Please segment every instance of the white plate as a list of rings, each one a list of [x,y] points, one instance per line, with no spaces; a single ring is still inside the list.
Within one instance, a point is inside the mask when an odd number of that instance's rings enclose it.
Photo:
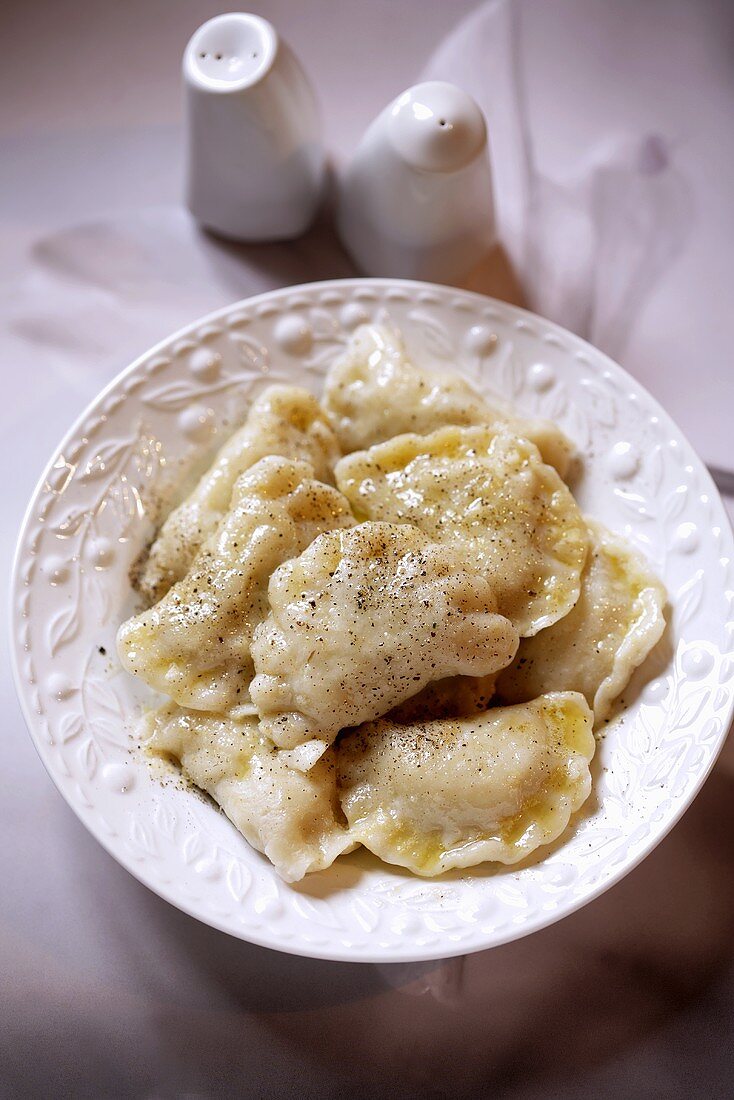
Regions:
[[[19,543],[13,585],[13,647],[17,684],[29,729],[51,777],[84,824],[119,862],[163,898],[212,926],[258,944],[308,956],[361,961],[406,961],[450,956],[496,945],[539,929],[588,902],[632,869],[670,829],[702,785],[724,740],[732,713],[734,588],[732,535],[723,507],[706,469],[671,420],[636,382],[600,352],[547,321],[488,298],[425,284],[380,280],[350,280],[291,288],[239,303],[199,321],[141,357],[99,396],[55,452],[28,509]],[[170,483],[197,469],[240,419],[256,392],[273,380],[297,382],[318,392],[324,373],[356,324],[381,319],[401,330],[414,357],[425,366],[457,368],[487,394],[499,393],[524,412],[553,416],[576,442],[586,461],[576,492],[583,508],[642,549],[669,589],[668,641],[658,648],[627,694],[628,710],[609,727],[597,753],[593,802],[544,858],[520,869],[479,868],[425,882],[358,852],[296,886],[287,886],[211,804],[173,783],[162,785],[134,744],[132,732],[144,695],[114,661],[114,631],[134,605],[127,571],[153,531],[149,505]]]

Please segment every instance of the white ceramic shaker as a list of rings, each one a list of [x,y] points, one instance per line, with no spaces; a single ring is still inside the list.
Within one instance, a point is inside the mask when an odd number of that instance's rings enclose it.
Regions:
[[[361,271],[370,276],[400,277],[451,283],[458,282],[478,264],[495,242],[495,226],[485,118],[474,99],[455,85],[432,80],[410,88],[388,105],[369,126],[341,183],[338,222],[342,242]]]
[[[318,112],[313,91],[295,55],[266,19],[247,13],[228,13],[209,20],[195,32],[184,51],[183,68],[187,115],[186,201],[194,217],[207,228],[223,236],[242,241],[261,241],[293,238],[305,232],[315,215],[323,192],[325,165]]]

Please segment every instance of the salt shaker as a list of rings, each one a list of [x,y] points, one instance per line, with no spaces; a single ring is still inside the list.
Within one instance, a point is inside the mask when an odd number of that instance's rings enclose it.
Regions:
[[[203,226],[223,236],[242,241],[280,240],[296,237],[306,230],[317,212],[324,184],[325,164],[317,106],[311,86],[297,58],[268,21],[253,14],[231,13],[218,16],[200,26],[184,50],[183,64],[187,117],[186,201],[193,215]]]
[[[481,109],[467,93],[451,83],[432,81],[412,86],[386,107],[369,126],[341,182],[337,223],[342,241],[358,267],[367,275],[412,278],[437,282],[458,282],[476,266],[495,243],[495,226],[486,125]]]

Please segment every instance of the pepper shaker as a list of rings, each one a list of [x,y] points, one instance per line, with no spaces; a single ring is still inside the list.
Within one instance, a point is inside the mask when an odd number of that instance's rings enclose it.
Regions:
[[[447,283],[458,282],[484,258],[496,239],[486,124],[480,108],[470,96],[452,83],[433,81],[411,87],[386,107],[369,126],[340,185],[338,224],[342,242],[359,268],[367,275],[410,278]]]
[[[193,215],[203,226],[223,236],[244,242],[295,238],[308,228],[318,209],[324,184],[325,164],[317,106],[312,88],[297,58],[268,21],[253,14],[229,13],[213,18],[199,27],[188,43],[183,59],[187,122],[186,201]]]

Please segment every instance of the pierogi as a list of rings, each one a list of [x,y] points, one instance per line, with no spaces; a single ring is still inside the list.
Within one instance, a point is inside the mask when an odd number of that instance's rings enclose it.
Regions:
[[[543,462],[534,444],[503,429],[448,427],[424,436],[409,434],[347,456],[336,467],[337,484],[359,518],[412,524],[437,542],[461,548],[466,560],[487,571],[495,586],[500,612],[512,620],[522,637],[532,635],[566,615],[578,598],[588,542],[586,527],[572,495],[555,470]]]
[[[625,688],[632,674],[661,637],[665,627],[664,608],[666,600],[665,590],[642,558],[615,538],[599,524],[590,522],[591,548],[583,575],[579,599],[566,617],[533,638],[523,640],[514,663],[499,678],[497,690],[504,701],[515,702],[530,699],[546,692],[567,689],[581,692],[593,710],[597,724],[607,718],[615,700]]]
[[[479,714],[487,710],[494,696],[497,677],[497,672],[482,676],[459,675],[431,682],[417,694],[412,696],[389,712],[387,717],[396,722],[405,723],[430,720],[434,718],[453,718],[468,717]]]
[[[527,704],[492,709],[481,715],[457,720],[443,719],[408,726],[384,719],[363,726],[341,739],[337,756],[339,797],[353,837],[382,859],[428,876],[490,860],[513,864],[559,836],[592,790],[589,764],[595,751],[591,712],[582,695],[568,692],[545,695]]]
[[[565,477],[574,453],[574,446],[552,420],[517,418],[508,411],[489,404],[460,376],[446,373],[438,374],[422,370],[408,359],[402,339],[397,333],[380,325],[364,325],[356,330],[345,353],[328,372],[324,390],[324,406],[345,455],[406,433],[428,434],[444,426],[469,426],[484,425],[499,428],[504,425],[537,445],[544,460]]]
[[[245,423],[221,449],[190,495],[170,513],[153,543],[138,580],[138,587],[149,602],[159,599],[176,582],[185,576],[198,550],[213,532],[229,507],[235,483],[240,475],[265,456],[275,455],[309,462],[317,480],[333,483],[333,467],[340,453],[338,443],[316,398],[307,391],[293,386],[274,385],[267,388],[255,401]]]
[[[139,575],[139,591],[150,606],[119,627],[118,650],[123,667],[168,699],[148,717],[149,751],[165,755],[217,802],[249,843],[268,858],[284,881],[295,882],[361,845],[387,862],[425,877],[489,861],[511,865],[558,839],[590,793],[595,724],[608,719],[615,700],[664,630],[665,591],[642,558],[581,512],[563,479],[575,448],[556,425],[492,406],[458,375],[432,372],[410,361],[399,334],[381,325],[359,327],[326,378],[323,406],[306,390],[274,385],[264,392],[193,491],[165,520]]]
[[[313,469],[306,463],[273,456],[262,459],[236,481],[229,511],[198,553],[185,577],[174,585],[156,605],[122,625],[118,637],[118,650],[124,667],[183,706],[219,713],[247,701],[253,672],[251,648],[254,629],[268,614],[267,589],[271,574],[281,562],[298,554],[321,532],[355,524],[346,501],[336,489],[313,479]]]
[[[519,637],[511,622],[495,612],[494,590],[485,576],[467,567],[461,552],[436,544],[407,524],[365,523],[353,528],[321,535],[297,558],[276,569],[269,586],[270,615],[256,630],[251,650],[257,674],[251,685],[251,695],[261,717],[261,728],[278,746],[290,748],[315,737],[329,744],[341,729],[382,715],[435,680],[458,674],[484,676],[507,666],[517,649]]]
[[[149,745],[153,751],[175,758],[188,778],[212,796],[251,845],[265,854],[285,880],[291,882],[330,865],[337,856],[356,847],[345,824],[337,796],[334,760],[323,758],[305,773],[293,764],[289,753],[279,750],[259,731],[257,717],[235,718],[190,711],[171,704],[152,715]]]

